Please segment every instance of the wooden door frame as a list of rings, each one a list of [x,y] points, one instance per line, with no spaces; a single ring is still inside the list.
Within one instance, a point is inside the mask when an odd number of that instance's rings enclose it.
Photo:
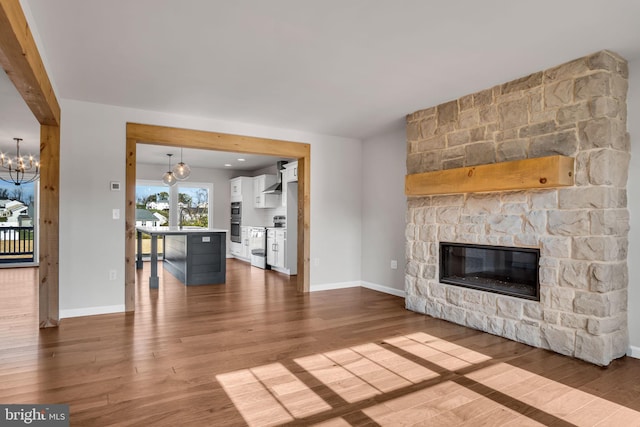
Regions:
[[[125,244],[125,311],[130,312],[135,310],[135,280],[136,276],[135,257],[135,223],[136,149],[137,143],[241,153],[248,154],[255,154],[298,159],[298,236],[297,240],[298,258],[297,290],[304,293],[309,292],[310,226],[310,144],[197,130],[132,123],[126,123],[126,197],[125,220],[126,233]]]
[[[40,328],[57,326],[59,322],[59,181],[60,159],[60,108],[23,11],[18,0],[0,0],[0,63],[37,120],[40,124],[40,159],[41,163],[40,186],[40,206],[39,231],[40,237],[38,298],[39,302],[39,324]]]

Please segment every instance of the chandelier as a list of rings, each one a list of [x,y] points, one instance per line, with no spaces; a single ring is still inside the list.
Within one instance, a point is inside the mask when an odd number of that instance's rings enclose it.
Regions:
[[[174,177],[179,180],[184,180],[188,178],[191,172],[191,170],[189,166],[183,162],[182,158],[183,150],[181,147],[180,154],[180,162],[175,165],[172,170]]]
[[[167,154],[167,155],[169,159],[169,169],[168,171],[164,173],[164,174],[162,179],[165,185],[171,186],[175,185],[177,182],[176,176],[174,174],[171,167],[171,158],[173,154]]]
[[[19,143],[23,140],[20,138],[13,138],[16,142],[16,156],[12,158],[2,153],[0,155],[0,172],[4,172],[0,176],[0,180],[5,182],[12,183],[17,186],[24,184],[30,183],[38,179],[40,170],[40,164],[38,160],[33,158],[31,155],[26,159],[21,156]]]

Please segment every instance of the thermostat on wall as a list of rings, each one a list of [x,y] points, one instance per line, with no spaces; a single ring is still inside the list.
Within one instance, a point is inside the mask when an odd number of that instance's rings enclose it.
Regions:
[[[111,191],[120,191],[120,182],[119,182],[114,181],[110,182],[110,187]]]

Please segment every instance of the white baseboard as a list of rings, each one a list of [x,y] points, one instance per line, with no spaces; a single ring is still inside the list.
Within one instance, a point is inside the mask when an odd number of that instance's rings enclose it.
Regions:
[[[405,294],[404,290],[400,290],[386,286],[368,282],[344,282],[324,284],[314,285],[310,285],[310,292],[322,291],[329,290],[349,288],[356,287],[362,287],[373,290],[397,296],[405,298]]]
[[[405,291],[390,287],[369,282],[365,281],[361,282],[361,286],[366,288],[385,293],[397,296],[404,298],[405,296]]]
[[[361,286],[360,282],[340,282],[338,283],[334,283],[315,285],[310,285],[310,292],[330,290],[348,288],[357,287]]]
[[[640,347],[632,346],[630,346],[628,352],[627,351],[627,356],[640,359]]]
[[[122,305],[105,306],[74,309],[60,310],[60,319],[86,316],[105,314],[120,313],[125,312],[125,307],[122,303]]]

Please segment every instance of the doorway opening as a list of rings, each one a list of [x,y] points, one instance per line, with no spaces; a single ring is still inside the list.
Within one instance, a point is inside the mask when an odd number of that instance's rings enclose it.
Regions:
[[[131,123],[127,123],[126,190],[125,289],[125,311],[135,311],[136,256],[135,258],[136,242],[135,213],[136,203],[135,187],[136,183],[136,158],[137,144],[146,144],[262,155],[298,159],[298,194],[297,241],[298,263],[297,288],[298,292],[309,292],[310,206],[310,145],[304,143],[203,131]]]

